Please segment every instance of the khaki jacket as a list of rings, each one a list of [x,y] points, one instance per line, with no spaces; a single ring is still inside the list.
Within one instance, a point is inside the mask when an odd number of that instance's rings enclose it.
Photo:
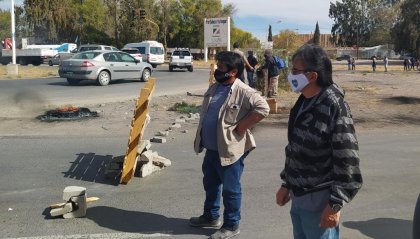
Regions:
[[[254,138],[249,129],[243,137],[238,136],[234,131],[237,123],[251,112],[257,113],[266,117],[269,113],[269,107],[266,101],[254,90],[237,78],[232,85],[225,102],[220,108],[219,117],[219,121],[217,129],[218,150],[222,166],[226,166],[235,163],[245,152],[253,150],[256,146]],[[203,147],[201,143],[201,132],[203,120],[207,112],[209,104],[219,83],[211,85],[205,94],[200,115],[200,119],[194,143],[194,149],[197,154],[203,151]]]

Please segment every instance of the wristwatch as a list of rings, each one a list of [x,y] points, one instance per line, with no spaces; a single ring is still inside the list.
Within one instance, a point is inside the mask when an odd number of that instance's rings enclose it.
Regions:
[[[332,204],[330,203],[329,205],[333,211],[337,213],[338,212],[342,209],[343,206],[339,204],[336,203]]]

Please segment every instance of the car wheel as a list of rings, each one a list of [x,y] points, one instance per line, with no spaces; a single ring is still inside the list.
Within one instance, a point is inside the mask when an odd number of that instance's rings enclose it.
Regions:
[[[169,66],[169,71],[172,72],[173,72],[173,67],[171,66]]]
[[[109,84],[111,80],[111,78],[110,74],[106,71],[101,71],[98,76],[97,79],[97,84],[101,86],[105,86]]]
[[[78,84],[80,81],[81,80],[68,78],[67,79],[68,84],[74,86],[74,85],[78,85]]]
[[[193,66],[189,66],[191,67],[188,67],[188,71],[191,72],[193,72]]]
[[[51,60],[48,62],[49,67],[50,66],[53,66],[53,64]]]
[[[151,73],[150,69],[146,68],[145,68],[142,73],[142,81],[147,82],[149,79],[151,75]]]

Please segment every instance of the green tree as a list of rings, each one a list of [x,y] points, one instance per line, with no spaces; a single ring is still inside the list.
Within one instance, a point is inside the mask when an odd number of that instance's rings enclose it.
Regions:
[[[293,52],[298,48],[304,44],[300,39],[298,36],[298,33],[294,31],[289,29],[285,29],[285,30],[280,31],[280,33],[273,38],[273,47],[277,49],[286,49],[290,52]]]
[[[401,11],[398,18],[396,23],[392,29],[392,35],[395,46],[396,51],[401,52],[409,52],[413,53],[416,57],[420,57],[420,2],[417,0],[404,0],[401,5]]]
[[[273,41],[272,32],[272,28],[270,24],[269,26],[268,32],[268,36],[267,40],[268,42],[272,42]]]
[[[330,3],[329,17],[335,20],[331,30],[333,41],[338,43],[338,45],[345,46],[362,45],[367,42],[369,30],[368,29],[368,19],[366,15],[366,1],[360,0],[343,0],[342,2]]]
[[[10,11],[2,10],[0,8],[0,38],[3,39],[11,36],[11,18]]]
[[[316,26],[314,33],[313,43],[317,45],[321,44],[320,43],[320,31],[319,26],[317,21]]]
[[[247,32],[235,27],[232,27],[231,34],[231,42],[237,42],[243,48],[259,48],[261,47],[260,42],[257,38],[253,37],[253,36],[251,33]]]

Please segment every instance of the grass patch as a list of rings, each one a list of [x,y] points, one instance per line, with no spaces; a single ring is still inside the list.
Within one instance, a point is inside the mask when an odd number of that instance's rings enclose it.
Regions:
[[[58,68],[54,67],[38,66],[27,65],[29,66],[20,66],[19,64],[18,69],[18,75],[8,75],[7,68],[7,66],[0,66],[0,79],[25,79],[40,78],[51,77],[53,76],[58,77]]]
[[[171,107],[167,110],[171,111],[175,111],[181,113],[186,113],[184,114],[191,113],[199,113],[201,109],[201,107],[194,104],[189,104],[183,101],[182,103],[176,103]]]

